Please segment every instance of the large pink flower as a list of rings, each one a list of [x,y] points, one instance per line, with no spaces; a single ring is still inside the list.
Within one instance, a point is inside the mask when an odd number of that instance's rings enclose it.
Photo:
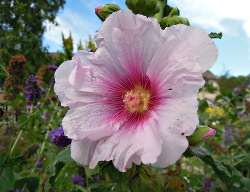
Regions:
[[[70,109],[64,118],[62,124],[65,131],[65,135],[72,139],[71,150],[72,158],[77,162],[94,168],[99,161],[113,161],[114,166],[121,171],[125,171],[135,163],[151,164],[157,167],[165,167],[177,161],[189,145],[186,137],[193,133],[198,123],[197,110],[198,105],[197,98],[197,93],[204,83],[202,73],[212,66],[217,58],[217,49],[212,41],[202,29],[183,25],[177,25],[162,30],[156,20],[140,15],[135,15],[129,10],[121,10],[108,17],[100,29],[99,33],[95,38],[98,48],[94,54],[84,51],[78,51],[71,60],[63,63],[56,72],[55,77],[56,81],[55,90],[63,106],[68,106]]]

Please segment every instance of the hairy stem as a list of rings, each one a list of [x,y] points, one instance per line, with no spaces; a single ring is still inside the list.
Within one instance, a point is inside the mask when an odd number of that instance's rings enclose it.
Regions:
[[[158,23],[160,23],[163,17],[164,6],[166,5],[167,0],[158,0],[158,5],[160,6],[160,10],[157,14],[156,13],[154,17],[158,20]]]

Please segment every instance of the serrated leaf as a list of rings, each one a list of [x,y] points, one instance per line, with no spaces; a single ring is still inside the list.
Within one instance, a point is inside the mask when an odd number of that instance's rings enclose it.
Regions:
[[[212,159],[214,158],[210,155],[204,154],[202,153],[189,148],[183,155],[187,157],[196,156],[202,160],[203,162],[212,167],[215,172],[224,183],[230,183],[232,179],[233,175],[232,174],[232,168],[227,164],[218,160]]]
[[[72,158],[71,157],[70,146],[67,147],[57,155],[54,162],[48,166],[47,171],[47,178],[46,182],[44,186],[44,191],[46,192],[50,192],[50,191],[52,188],[55,180],[60,172],[64,166],[68,163],[74,162]]]

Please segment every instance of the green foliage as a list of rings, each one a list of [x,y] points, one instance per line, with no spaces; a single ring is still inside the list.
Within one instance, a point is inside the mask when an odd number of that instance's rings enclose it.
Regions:
[[[0,191],[5,191],[13,187],[14,181],[14,174],[12,168],[8,166],[3,166],[5,167],[0,167]]]
[[[50,192],[52,188],[55,181],[55,180],[62,169],[67,163],[69,163],[73,162],[73,159],[71,158],[70,151],[70,147],[68,146],[60,153],[58,155],[55,159],[55,161],[48,166],[47,171],[47,180],[44,187],[45,192]]]
[[[222,95],[228,96],[232,95],[234,88],[246,85],[248,84],[246,83],[250,83],[250,75],[248,76],[240,76],[236,77],[234,76],[230,76],[228,72],[223,75],[219,77],[218,81]]]
[[[186,157],[195,156],[201,159],[203,162],[212,167],[215,172],[224,183],[230,183],[232,179],[232,168],[228,165],[218,160],[212,159],[214,158],[210,155],[207,155],[195,150],[189,148],[185,153],[185,155]]]
[[[125,3],[128,8],[133,11],[134,14],[141,14],[146,16],[149,17],[154,15],[160,11],[160,7],[157,1],[158,0],[126,0]]]
[[[178,8],[175,8],[168,5],[165,5],[163,13],[164,18],[163,16],[163,18],[160,22],[161,27],[163,28],[161,29],[166,29],[164,28],[169,27],[173,25],[180,24],[184,24],[189,26],[190,24],[188,20],[188,19],[180,17],[179,18],[180,12]]]
[[[49,55],[45,53],[47,52],[47,48],[42,46],[42,37],[46,29],[45,22],[55,23],[55,19],[57,12],[65,5],[65,0],[26,0],[18,1],[5,1],[1,2],[0,7],[0,16],[1,20],[0,25],[0,57],[4,63],[8,63],[11,56],[18,54],[23,54],[29,62],[30,65],[28,65],[29,72],[33,72],[40,66],[45,63],[49,61]]]
[[[212,32],[209,34],[210,38],[217,38],[221,39],[223,35],[222,32],[218,33]]]
[[[77,46],[77,50],[83,50],[84,49],[82,43],[82,41],[80,40],[78,45]]]
[[[71,31],[70,34],[68,38],[65,38],[63,32],[62,34],[63,48],[64,52],[66,55],[66,59],[69,60],[73,57],[73,39],[71,35]]]
[[[14,188],[17,189],[21,189],[25,188],[30,192],[36,192],[39,185],[39,178],[37,177],[27,177],[16,181],[14,185]]]

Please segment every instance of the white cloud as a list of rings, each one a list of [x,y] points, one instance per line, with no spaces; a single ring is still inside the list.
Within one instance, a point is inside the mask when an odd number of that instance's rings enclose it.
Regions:
[[[182,17],[186,17],[190,20],[191,24],[195,24],[208,29],[213,29],[227,33],[231,32],[237,26],[227,25],[224,22],[229,19],[236,20],[241,23],[242,30],[244,30],[248,37],[250,37],[250,11],[249,13],[250,1],[248,0],[236,0],[238,1],[230,0],[184,0],[186,1],[180,0],[169,0],[170,4],[176,6],[180,9]]]
[[[95,7],[98,5],[102,5],[102,2],[99,0],[81,0],[81,3],[87,8],[93,11],[94,11]]]
[[[53,43],[58,45],[62,45],[62,37],[61,35],[63,31],[65,37],[66,37],[70,36],[69,35],[70,30],[73,38],[74,47],[74,51],[76,51],[76,47],[80,40],[84,41],[83,42],[87,39],[89,34],[94,35],[94,33],[98,28],[97,24],[94,23],[89,20],[88,20],[76,13],[68,9],[65,9],[62,15],[57,17],[56,20],[58,22],[59,26],[55,26],[50,24],[47,24],[47,31],[44,35],[45,39]]]

